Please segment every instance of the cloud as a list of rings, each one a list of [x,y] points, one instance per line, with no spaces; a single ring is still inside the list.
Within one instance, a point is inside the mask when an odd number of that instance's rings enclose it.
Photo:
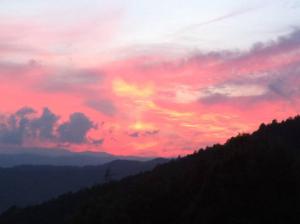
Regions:
[[[91,141],[93,145],[94,145],[98,146],[103,144],[104,140],[103,137],[102,139],[98,139],[94,140]]]
[[[36,111],[32,108],[28,107],[24,107],[20,109],[15,113],[15,114],[20,117],[24,117],[28,115],[36,113]]]
[[[148,131],[137,131],[129,134],[130,137],[134,138],[145,137],[157,135],[159,132],[159,130],[150,130]]]
[[[253,45],[252,49],[248,52],[249,55],[253,54],[258,55],[265,55],[287,53],[290,51],[297,51],[300,46],[300,29],[298,28],[294,28],[290,34],[281,36],[274,41],[264,42],[260,42]]]
[[[293,29],[291,33],[268,42],[261,42],[254,44],[250,50],[244,51],[224,51],[204,53],[199,52],[184,60],[180,60],[162,65],[158,64],[154,64],[152,69],[154,74],[155,69],[159,71],[163,66],[167,71],[163,72],[168,75],[168,71],[172,71],[173,77],[177,77],[178,81],[173,82],[171,87],[165,88],[163,94],[177,104],[192,104],[197,102],[218,104],[231,102],[244,101],[256,103],[258,100],[277,99],[279,98],[287,100],[298,92],[297,82],[297,72],[299,75],[300,55],[300,29]]]
[[[2,119],[0,125],[0,143],[5,144],[22,145],[24,140],[29,134],[28,127],[29,129],[30,120],[29,120],[26,115],[30,112],[34,112],[29,108],[23,108],[19,110],[14,114],[12,114],[7,117],[2,117]]]
[[[220,97],[228,98],[243,97],[253,97],[260,96],[264,95],[267,91],[264,86],[252,84],[242,84],[226,83],[228,84],[223,84],[219,85],[211,86],[204,89],[200,90],[199,99],[204,99],[213,98],[217,96]]]
[[[28,73],[32,68],[29,64],[23,64],[6,61],[0,61],[0,78],[7,78],[5,79],[20,77],[20,76]]]
[[[278,73],[274,74],[267,84],[268,90],[269,90],[267,96],[271,99],[275,99],[284,100],[290,102],[295,106],[298,104],[295,101],[299,99],[300,95],[300,78],[299,74],[300,70],[300,64],[296,64],[292,66],[289,66],[281,71],[278,71]]]
[[[155,130],[151,131],[146,131],[145,134],[146,135],[150,136],[155,135],[159,133],[159,130]]]
[[[105,99],[102,99],[98,100],[88,100],[86,103],[87,106],[106,115],[110,116],[114,116],[116,114],[117,110],[114,104],[111,100]]]
[[[201,92],[197,89],[193,89],[190,87],[186,85],[179,85],[175,87],[175,100],[176,102],[181,104],[190,103],[196,102],[200,97],[201,96]]]
[[[140,137],[140,133],[139,132],[135,132],[128,135],[131,137],[136,138]]]
[[[42,80],[42,83],[40,83],[40,88],[46,91],[51,92],[59,92],[74,91],[90,86],[92,86],[102,81],[103,77],[103,73],[101,72],[90,69],[56,69],[59,71],[52,71],[50,72],[55,74],[48,75],[47,74],[46,79]]]
[[[150,85],[145,86],[141,87],[135,84],[131,83],[119,78],[117,78],[113,80],[112,88],[115,94],[119,96],[125,97],[140,98],[146,98],[151,96],[154,94],[154,90],[152,86]]]
[[[1,100],[4,110],[15,110],[18,104],[32,105],[36,108],[41,108],[45,102],[55,111],[59,111],[59,115],[46,108],[40,114],[29,108],[23,108],[1,120],[0,143],[23,145],[33,142],[61,144],[73,147],[96,146],[103,147],[112,153],[139,154],[146,148],[161,155],[173,155],[185,148],[202,146],[208,142],[219,142],[239,132],[254,130],[258,123],[275,118],[279,119],[299,112],[300,87],[300,31],[295,29],[291,33],[268,42],[255,44],[250,50],[220,51],[206,53],[199,51],[179,57],[169,57],[157,51],[145,56],[138,55],[126,58],[117,59],[112,62],[91,68],[87,67],[77,68],[72,66],[60,67],[30,63],[23,64],[0,62],[0,87],[3,92]],[[93,130],[95,126],[94,121],[106,121],[99,131]],[[74,116],[74,108],[84,114]],[[217,115],[223,115],[229,119],[216,119]],[[62,120],[71,115],[68,119]]]
[[[84,114],[82,113],[74,113],[70,115],[69,121],[65,122],[58,127],[58,132],[60,142],[73,143],[79,144],[83,143],[87,143],[87,133],[92,129],[96,128],[95,124]]]
[[[182,104],[194,103],[199,101],[206,102],[219,102],[222,100],[232,98],[240,98],[261,96],[265,94],[269,90],[265,86],[258,83],[250,84],[252,83],[244,82],[227,81],[224,83],[222,83],[205,87],[204,88],[196,89],[189,88],[188,86],[180,86],[176,87],[175,102]]]
[[[236,103],[248,103],[254,104],[261,101],[270,101],[283,100],[288,102],[293,101],[300,96],[300,79],[299,75],[300,69],[300,64],[296,62],[283,67],[275,71],[266,72],[262,74],[245,77],[243,79],[239,78],[233,78],[221,83],[204,88],[199,91],[198,96],[200,97],[197,99],[203,103],[213,103],[215,104],[235,102]]]
[[[37,116],[36,111],[29,107],[24,107],[9,115],[2,115],[0,122],[0,144],[5,145],[17,145],[21,146],[24,144],[28,144],[38,141],[45,144],[48,143],[59,144],[63,143],[72,144],[84,144],[82,143],[100,145],[103,143],[104,139],[98,139],[88,138],[87,136],[90,130],[96,128],[96,125],[83,113],[74,113],[70,115],[69,120],[60,124],[60,117],[54,113],[48,108],[44,108],[40,116]]]
[[[54,130],[57,123],[59,119],[59,117],[60,116],[56,115],[47,108],[44,108],[41,116],[31,121],[31,128],[34,133],[35,137],[36,135],[41,139],[51,140],[55,139]]]

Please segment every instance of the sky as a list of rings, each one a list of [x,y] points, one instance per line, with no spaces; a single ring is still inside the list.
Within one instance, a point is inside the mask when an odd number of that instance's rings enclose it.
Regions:
[[[124,155],[153,156],[173,156],[189,154],[200,148],[217,143],[224,143],[227,139],[240,133],[253,132],[262,122],[267,123],[275,119],[280,120],[297,115],[300,111],[300,0],[221,0],[180,0],[68,0],[62,1],[38,0],[0,0],[0,147],[60,147],[75,151],[93,151]]]

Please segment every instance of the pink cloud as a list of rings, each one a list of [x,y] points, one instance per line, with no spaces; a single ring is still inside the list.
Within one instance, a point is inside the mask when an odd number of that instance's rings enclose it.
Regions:
[[[87,138],[104,140],[99,146],[86,144],[72,145],[72,150],[104,150],[112,153],[121,154],[154,155],[171,156],[188,153],[208,144],[225,141],[228,137],[243,132],[253,131],[262,122],[267,122],[275,118],[282,119],[294,115],[299,112],[300,107],[299,100],[300,38],[299,31],[295,31],[290,35],[266,44],[260,44],[247,52],[214,52],[205,54],[201,53],[175,59],[159,53],[141,56],[134,56],[117,60],[112,62],[90,67],[82,61],[79,66],[66,66],[47,64],[41,64],[33,61],[25,64],[0,61],[0,86],[1,90],[0,101],[2,105],[2,113],[15,111],[24,105],[31,106],[37,110],[47,106],[54,111],[64,120],[68,120],[69,115],[77,111],[82,112],[102,127],[98,129],[88,129]]]

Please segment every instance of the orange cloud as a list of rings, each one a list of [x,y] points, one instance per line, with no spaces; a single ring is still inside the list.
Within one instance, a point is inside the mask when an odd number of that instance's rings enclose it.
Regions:
[[[125,81],[120,78],[115,78],[117,79],[114,79],[112,84],[112,88],[114,92],[117,96],[129,97],[134,98],[148,98],[154,94],[154,88],[150,85],[143,85],[139,86]]]

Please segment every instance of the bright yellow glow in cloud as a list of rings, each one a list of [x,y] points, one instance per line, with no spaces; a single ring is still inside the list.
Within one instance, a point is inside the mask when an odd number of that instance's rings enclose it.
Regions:
[[[212,122],[223,121],[223,122],[225,121],[234,120],[232,119],[236,119],[239,117],[232,115],[227,115],[215,113],[205,113],[207,114],[203,114],[199,116],[202,121]]]
[[[198,124],[184,123],[182,123],[181,126],[189,128],[193,128],[198,129],[202,127]]]
[[[172,110],[165,109],[161,111],[163,112],[161,113],[165,114],[174,119],[181,119],[188,118],[192,118],[194,117],[194,113],[190,112],[180,112]]]
[[[153,95],[154,94],[154,90],[152,86],[150,85],[140,86],[134,85],[136,84],[129,83],[123,80],[123,79],[118,78],[114,80],[113,79],[112,88],[113,90],[116,95],[125,97],[140,98],[147,98]]]
[[[130,130],[131,129],[138,131],[150,130],[154,130],[155,128],[155,126],[154,125],[150,123],[146,123],[141,121],[138,121],[136,122],[130,126]]]
[[[144,110],[151,110],[155,111],[159,114],[165,115],[171,119],[175,119],[186,118],[191,118],[195,117],[195,114],[192,112],[181,112],[174,110],[161,107],[151,100],[137,100],[135,101],[141,108],[142,106]]]

